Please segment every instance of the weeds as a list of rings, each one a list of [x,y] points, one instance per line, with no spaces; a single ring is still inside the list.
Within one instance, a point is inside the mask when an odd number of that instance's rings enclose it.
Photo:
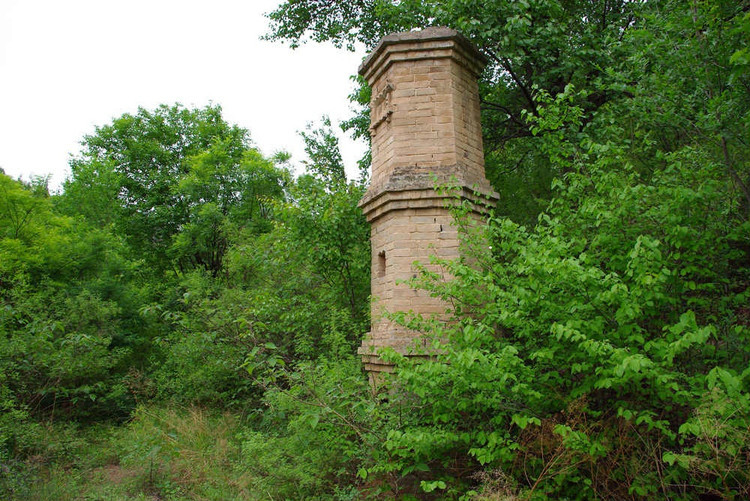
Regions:
[[[181,409],[150,407],[139,407],[131,421],[123,427],[102,426],[86,430],[74,429],[70,426],[48,426],[39,438],[39,451],[22,462],[16,462],[11,465],[13,476],[3,475],[2,493],[8,500],[33,501],[207,500],[258,500],[250,494],[251,476],[238,468],[240,448],[236,439],[240,426],[239,419],[229,414],[219,414],[196,408]]]

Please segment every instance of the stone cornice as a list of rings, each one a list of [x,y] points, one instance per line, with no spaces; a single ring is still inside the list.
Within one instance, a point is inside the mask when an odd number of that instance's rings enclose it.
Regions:
[[[359,72],[370,84],[395,61],[411,61],[444,57],[453,59],[472,72],[475,77],[479,75],[487,63],[487,59],[470,41],[453,29],[445,27],[429,27],[419,31],[401,32],[388,35],[381,40],[374,50],[359,67]]]
[[[488,186],[469,185],[454,178],[437,179],[433,174],[413,174],[404,177],[392,176],[382,187],[371,187],[365,194],[359,204],[369,223],[392,211],[397,210],[432,208],[447,208],[454,207],[463,201],[471,202],[473,212],[484,215],[490,214],[499,197],[497,193]]]

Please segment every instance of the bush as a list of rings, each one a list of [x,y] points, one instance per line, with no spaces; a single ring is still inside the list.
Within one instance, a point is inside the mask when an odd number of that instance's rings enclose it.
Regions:
[[[377,401],[371,396],[358,359],[346,358],[298,365],[294,371],[276,371],[276,385],[267,392],[265,402],[268,407],[258,430],[244,433],[242,447],[244,467],[258,480],[260,489],[275,498],[292,499],[357,499],[357,472],[377,445]]]
[[[706,491],[730,499],[747,491],[747,477],[734,469],[742,469],[748,449],[740,443],[747,431],[746,412],[750,331],[744,311],[750,294],[747,244],[750,226],[737,216],[739,205],[725,172],[699,149],[687,147],[663,157],[664,165],[643,177],[633,169],[624,150],[611,141],[604,144],[587,139],[564,179],[555,183],[556,197],[531,230],[504,219],[490,220],[487,235],[467,234],[466,247],[475,253],[460,262],[440,262],[455,279],[447,284],[427,271],[410,285],[423,287],[455,304],[455,320],[447,325],[395,314],[403,324],[429,332],[431,359],[410,359],[390,354],[398,369],[394,382],[406,404],[398,427],[391,428],[385,445],[402,474],[426,467],[431,475],[422,488],[443,490],[448,497],[468,490],[477,471],[498,472],[525,499],[608,499],[664,497],[687,499]],[[547,101],[547,118],[563,101]]]

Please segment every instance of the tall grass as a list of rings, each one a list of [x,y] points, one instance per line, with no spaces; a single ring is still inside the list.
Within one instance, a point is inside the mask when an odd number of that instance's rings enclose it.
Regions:
[[[4,495],[13,500],[24,501],[62,501],[181,500],[212,501],[269,499],[253,492],[252,477],[240,467],[239,418],[227,413],[222,414],[198,408],[182,408],[142,407],[137,409],[131,421],[124,426],[99,427],[82,431],[69,426],[46,425],[36,453],[13,466],[14,478],[5,480]]]

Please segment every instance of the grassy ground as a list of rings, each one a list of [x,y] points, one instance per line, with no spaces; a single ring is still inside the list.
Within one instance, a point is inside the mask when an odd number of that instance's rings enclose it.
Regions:
[[[241,454],[240,424],[234,415],[212,413],[199,409],[140,408],[128,425],[100,427],[84,431],[68,426],[46,426],[42,428],[39,451],[20,463],[7,466],[2,484],[12,500],[56,501],[183,500],[241,500],[274,499],[256,489],[251,475],[245,471]]]

